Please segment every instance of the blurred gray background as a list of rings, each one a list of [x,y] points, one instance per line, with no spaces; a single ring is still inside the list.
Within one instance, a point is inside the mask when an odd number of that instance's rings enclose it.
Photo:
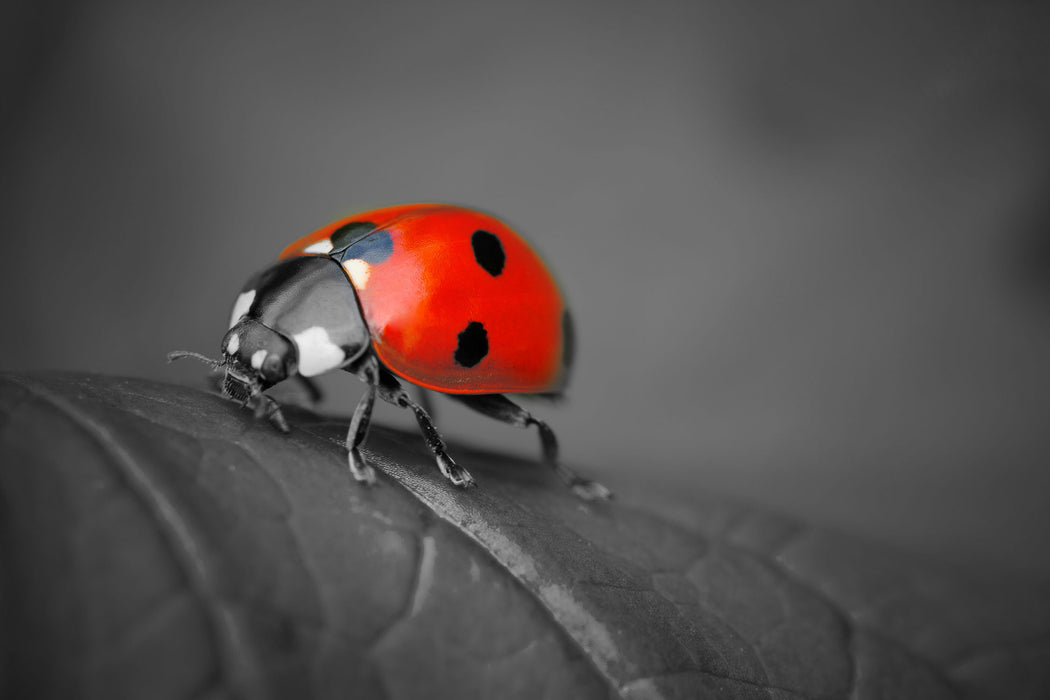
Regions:
[[[409,2],[74,2],[8,0],[0,22],[3,80],[0,210],[5,246],[0,277],[6,316],[0,338],[0,368],[71,368],[201,384],[204,367],[164,364],[165,351],[181,347],[216,354],[231,303],[242,282],[295,238],[352,211],[408,201],[443,201],[482,207],[522,230],[548,258],[574,307],[580,334],[579,367],[568,404],[536,407],[559,430],[567,459],[615,486],[649,479],[655,492],[711,491],[735,496],[945,559],[997,566],[1049,580],[1050,410],[1050,12],[1038,2]],[[450,437],[535,454],[535,439],[440,402],[442,427]],[[332,410],[348,411],[361,392],[355,379],[339,375],[326,383]],[[377,420],[408,426],[407,418],[384,406]]]

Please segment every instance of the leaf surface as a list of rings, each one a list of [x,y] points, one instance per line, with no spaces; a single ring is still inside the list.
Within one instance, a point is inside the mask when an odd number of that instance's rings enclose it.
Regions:
[[[205,392],[139,380],[84,375],[44,374],[0,379],[0,497],[3,503],[0,608],[4,642],[0,681],[10,697],[197,698],[370,697],[381,698],[691,698],[1046,697],[1050,692],[1050,613],[1045,592],[1010,581],[991,588],[921,562],[771,514],[699,497],[650,504],[642,491],[612,503],[581,503],[535,463],[452,445],[453,454],[479,479],[480,488],[464,492],[447,486],[418,435],[374,426],[364,451],[382,473],[375,489],[351,483],[342,444],[347,422],[291,410],[292,434],[281,435],[236,406]]]

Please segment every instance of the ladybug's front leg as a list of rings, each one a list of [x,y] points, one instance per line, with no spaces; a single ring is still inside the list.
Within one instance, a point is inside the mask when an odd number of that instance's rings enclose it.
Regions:
[[[380,381],[378,387],[380,397],[392,404],[402,408],[408,408],[413,411],[428,446],[434,455],[441,473],[455,486],[465,488],[474,486],[475,482],[472,476],[455,462],[447,452],[446,446],[429,415],[423,407],[412,399],[393,375],[384,368],[380,367]]]

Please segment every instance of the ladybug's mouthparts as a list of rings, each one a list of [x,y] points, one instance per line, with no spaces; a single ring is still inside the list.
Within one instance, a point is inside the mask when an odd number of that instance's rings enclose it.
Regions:
[[[224,396],[243,404],[247,403],[257,391],[253,391],[253,384],[232,373],[228,369],[222,385],[222,392]]]
[[[256,372],[245,375],[239,372],[228,363],[222,387],[222,392],[225,397],[253,408],[256,418],[267,417],[276,428],[285,433],[289,432],[289,427],[277,402],[271,397],[263,393],[264,386]]]

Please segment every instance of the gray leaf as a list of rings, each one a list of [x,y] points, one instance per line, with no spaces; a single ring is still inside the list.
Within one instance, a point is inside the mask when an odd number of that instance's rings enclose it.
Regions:
[[[1009,584],[990,589],[948,571],[780,517],[709,499],[650,504],[643,491],[613,503],[581,503],[533,462],[453,446],[454,454],[477,476],[481,487],[464,493],[446,485],[419,436],[374,426],[365,451],[382,474],[371,490],[350,482],[342,443],[346,422],[291,410],[292,434],[283,436],[231,403],[203,392],[139,380],[81,375],[43,374],[0,378],[0,472],[3,660],[0,675],[4,697],[77,698],[433,698],[692,698],[1045,697],[1050,694],[1050,608],[1046,592]]]

